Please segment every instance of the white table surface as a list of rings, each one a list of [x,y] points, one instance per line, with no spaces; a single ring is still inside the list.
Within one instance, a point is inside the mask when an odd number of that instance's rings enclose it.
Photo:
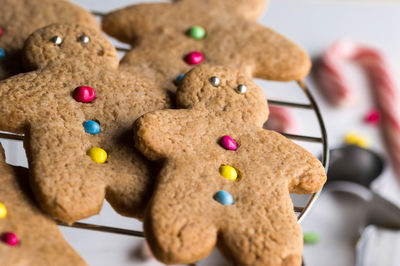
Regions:
[[[268,9],[260,19],[260,23],[269,26],[300,44],[313,58],[317,56],[331,43],[338,38],[345,37],[373,45],[385,51],[400,70],[400,2],[392,1],[369,1],[287,0],[271,0]],[[303,230],[317,232],[321,238],[319,244],[305,247],[304,254],[306,265],[346,266],[354,264],[354,244],[359,232],[358,214],[360,203],[356,200],[324,192],[314,206],[310,214],[302,224]],[[334,108],[328,105],[318,92],[312,79],[308,78],[307,82],[315,96],[324,116],[331,146],[342,144],[343,136],[350,130],[355,130],[372,138],[372,148],[385,155],[385,151],[379,138],[378,130],[363,123],[362,119],[367,110],[373,106],[365,80],[357,69],[349,68],[358,97],[357,101],[346,107]],[[141,243],[141,239],[124,236],[61,227],[61,229],[67,239],[91,265],[99,266],[106,265],[160,265],[153,260],[145,262],[135,259],[134,252]],[[269,98],[306,102],[305,98],[292,82],[290,84],[258,81]],[[101,215],[84,220],[89,222],[124,228],[141,230],[141,224],[137,221],[119,216],[105,203]],[[392,176],[391,170],[387,169],[375,185],[377,191],[395,202],[400,203],[400,191]],[[144,1],[120,0],[73,0],[77,3],[89,9],[104,12],[130,4]],[[313,113],[292,109],[300,125],[300,133],[319,136],[318,125]],[[6,150],[8,162],[27,166],[21,143],[14,141],[2,141]],[[200,265],[225,265],[216,253]],[[318,155],[320,148],[315,144],[305,146]]]

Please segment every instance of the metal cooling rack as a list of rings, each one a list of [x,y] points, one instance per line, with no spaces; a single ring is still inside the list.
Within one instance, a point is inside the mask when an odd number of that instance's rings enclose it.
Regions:
[[[292,102],[281,100],[268,100],[269,105],[285,106],[300,109],[307,109],[314,112],[317,118],[321,135],[320,137],[292,134],[280,133],[290,139],[321,144],[321,161],[327,173],[328,170],[329,154],[327,136],[325,125],[319,108],[313,96],[304,82],[298,80],[297,84],[310,102],[305,104],[303,103]],[[132,230],[106,226],[95,224],[76,222],[71,225],[59,222],[58,225],[88,230],[111,233],[139,237],[144,237],[144,233],[141,231]],[[312,194],[304,206],[294,206],[294,211],[296,214],[298,219],[298,223],[301,223],[318,197],[321,191],[317,191],[319,192]],[[24,135],[0,132],[0,139],[23,141],[24,139]],[[122,52],[126,52],[130,50],[129,48],[116,47],[117,51]],[[100,17],[104,16],[104,13],[92,11],[93,15]]]
[[[298,85],[309,100],[308,104],[284,101],[268,100],[268,105],[276,105],[297,108],[313,110],[318,120],[321,136],[317,137],[304,135],[281,133],[283,135],[292,140],[298,140],[306,142],[319,143],[321,144],[321,160],[326,172],[327,172],[328,168],[329,154],[326,129],[322,116],[313,96],[304,83],[300,81],[301,82],[297,82]],[[140,237],[144,236],[143,232],[139,231],[125,229],[105,226],[94,224],[75,222],[74,224],[70,225],[59,223],[59,225],[83,229],[105,232],[128,235],[133,236]],[[320,193],[320,191],[311,195],[305,206],[294,206],[294,211],[297,215],[298,221],[300,224],[313,205]],[[0,132],[0,139],[17,140],[22,142],[25,136],[9,133]],[[118,46],[116,50],[120,50]]]

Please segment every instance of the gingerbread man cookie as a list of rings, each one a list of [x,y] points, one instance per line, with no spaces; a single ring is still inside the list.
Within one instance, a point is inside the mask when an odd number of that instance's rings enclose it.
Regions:
[[[71,222],[98,213],[105,196],[118,212],[125,215],[141,217],[151,190],[152,172],[147,161],[133,148],[131,127],[136,118],[149,111],[166,108],[169,104],[166,92],[155,87],[152,82],[139,76],[118,71],[118,58],[116,50],[107,39],[95,30],[74,24],[56,24],[37,31],[31,35],[25,44],[24,50],[26,65],[34,71],[14,76],[0,82],[0,130],[25,134],[24,146],[27,152],[32,184],[36,197],[44,210],[62,221]]]
[[[0,242],[0,265],[6,266],[33,265],[41,266],[70,265],[86,265],[82,258],[72,249],[64,239],[55,222],[41,211],[36,205],[29,188],[28,173],[27,169],[20,167],[12,167],[6,164],[4,160],[4,152],[0,144]]]
[[[183,109],[149,112],[135,122],[136,146],[148,159],[164,161],[164,165],[159,174],[152,199],[148,206],[144,222],[145,234],[156,257],[165,263],[190,263],[204,258],[217,245],[221,251],[233,265],[300,265],[303,241],[301,231],[294,214],[292,202],[289,193],[314,193],[321,189],[327,179],[321,162],[311,154],[285,137],[275,132],[262,129],[262,125],[268,116],[268,107],[263,92],[249,77],[224,67],[212,67],[204,65],[189,71],[184,77],[177,91],[177,105]]]
[[[149,77],[159,85],[172,91],[176,90],[175,82],[181,74],[186,73],[190,68],[203,62],[212,65],[224,65],[238,70],[253,77],[281,81],[300,80],[308,74],[311,65],[309,57],[300,47],[274,31],[255,22],[255,18],[260,14],[266,1],[264,0],[239,1],[227,0],[209,0],[205,1],[191,0],[183,0],[170,3],[157,3],[136,5],[112,12],[103,18],[102,23],[104,31],[122,41],[132,44],[132,50],[125,55],[121,62],[121,67],[133,72],[141,71],[145,75]]]
[[[94,17],[87,11],[76,5],[64,0],[0,0],[0,80],[24,71],[21,61],[21,55],[24,42],[32,32],[38,29],[53,23],[75,23],[98,29],[99,26]]]

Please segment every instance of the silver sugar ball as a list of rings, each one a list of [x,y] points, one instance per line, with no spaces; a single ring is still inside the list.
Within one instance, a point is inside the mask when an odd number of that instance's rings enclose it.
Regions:
[[[84,44],[85,44],[89,43],[90,39],[87,35],[81,35],[78,39],[78,41]]]
[[[218,77],[214,76],[209,79],[209,80],[211,84],[215,87],[219,86],[220,82],[220,79]]]
[[[246,93],[247,89],[247,87],[245,85],[241,84],[240,83],[236,89],[237,92],[241,94],[242,94]]]
[[[56,45],[60,45],[62,42],[62,38],[59,36],[55,36],[51,38],[50,41]]]

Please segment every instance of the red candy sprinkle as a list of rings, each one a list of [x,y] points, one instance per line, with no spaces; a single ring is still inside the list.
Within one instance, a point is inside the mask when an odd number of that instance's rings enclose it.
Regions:
[[[377,109],[371,109],[367,114],[365,117],[365,122],[369,124],[376,125],[380,122],[381,115]]]
[[[185,59],[184,59],[187,64],[192,65],[196,65],[200,63],[204,60],[204,57],[202,53],[197,51],[193,51],[195,52],[192,52],[187,55],[186,55]]]
[[[93,88],[85,86],[80,86],[75,89],[73,93],[73,97],[77,102],[88,103],[89,103],[94,100],[95,96],[95,92],[94,92]]]
[[[18,244],[18,238],[14,233],[10,232],[7,232],[3,234],[2,237],[3,242],[4,242],[9,245],[12,246],[14,246]]]
[[[1,27],[0,30],[0,36],[2,36],[3,32]]]
[[[222,137],[220,142],[223,148],[228,149],[226,150],[231,150],[235,151],[237,148],[237,144],[235,140],[229,136],[227,135],[226,135]]]

